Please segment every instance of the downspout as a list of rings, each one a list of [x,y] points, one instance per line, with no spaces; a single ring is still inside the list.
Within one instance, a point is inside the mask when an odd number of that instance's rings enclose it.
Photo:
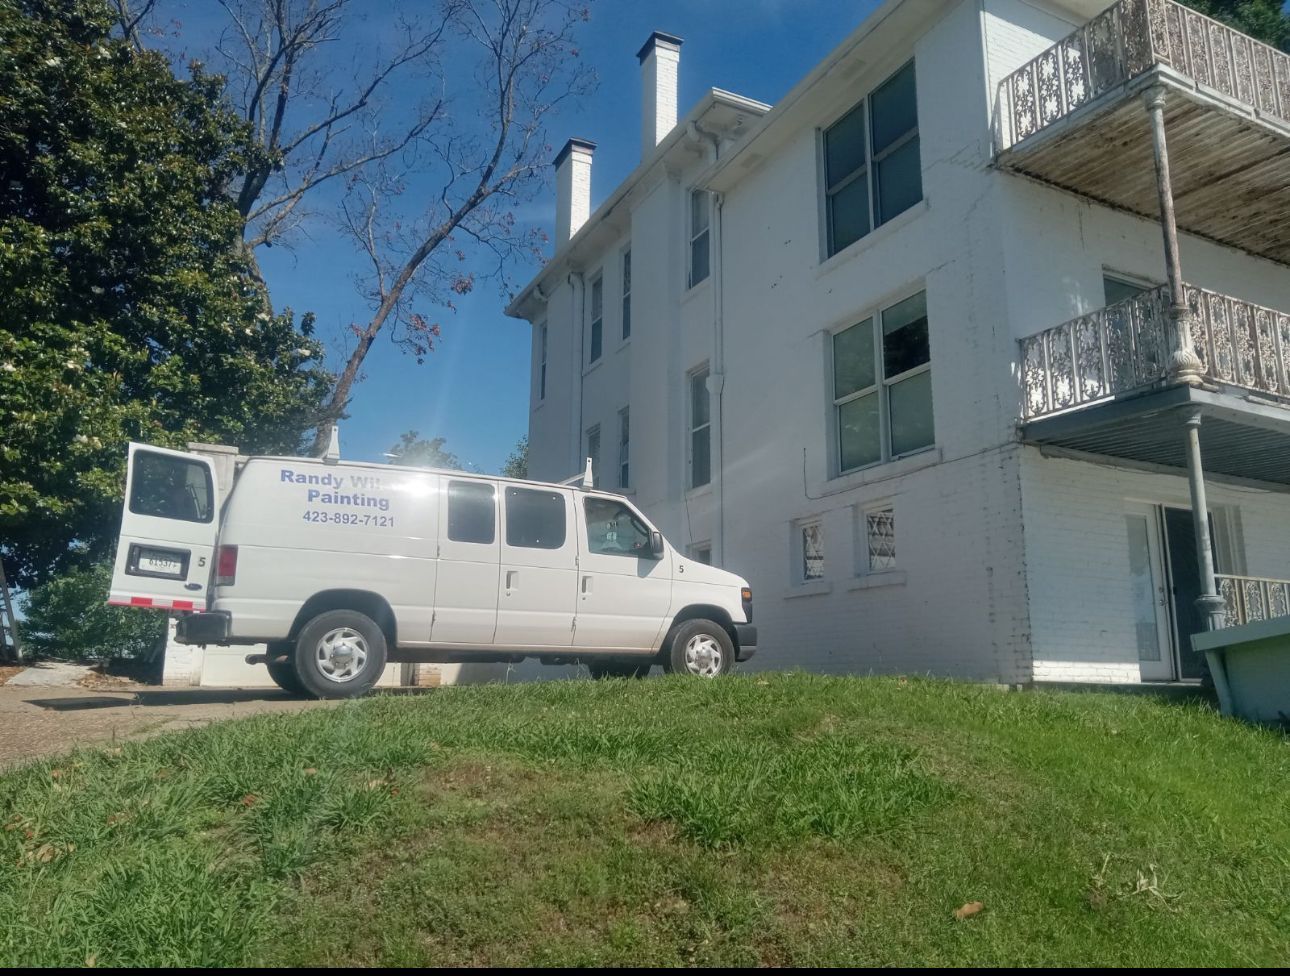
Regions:
[[[716,430],[712,445],[712,485],[716,508],[713,529],[711,558],[715,566],[724,566],[724,424],[723,401],[724,379],[723,260],[722,218],[724,195],[715,191],[709,191],[711,196],[711,239],[713,318],[713,343],[707,384]],[[701,137],[707,140],[711,148],[707,153],[709,166],[720,159],[720,141],[718,135],[691,120],[688,127],[690,135],[697,140]]]
[[[571,310],[576,322],[575,327],[571,330],[576,336],[573,352],[573,377],[577,387],[577,411],[571,415],[574,425],[572,440],[573,463],[570,469],[571,474],[576,474],[584,470],[585,460],[582,456],[582,429],[584,406],[584,388],[582,362],[585,345],[585,285],[583,272],[571,272],[567,278],[571,291]]]

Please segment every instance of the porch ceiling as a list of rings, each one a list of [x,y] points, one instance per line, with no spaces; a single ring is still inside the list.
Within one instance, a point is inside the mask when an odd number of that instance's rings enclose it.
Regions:
[[[1273,121],[1252,117],[1246,107],[1224,96],[1198,91],[1193,84],[1167,68],[1159,67],[1108,93],[998,155],[999,166],[1153,219],[1159,216],[1149,116],[1140,93],[1157,83],[1166,86],[1165,125],[1178,228],[1289,265],[1290,259],[1290,131]]]
[[[1252,402],[1239,396],[1180,386],[1084,408],[1024,425],[1020,430],[1023,442],[1148,465],[1186,469],[1185,436],[1182,421],[1188,407],[1200,407],[1204,418],[1200,428],[1201,449],[1205,473],[1290,486],[1290,411],[1281,405]]]

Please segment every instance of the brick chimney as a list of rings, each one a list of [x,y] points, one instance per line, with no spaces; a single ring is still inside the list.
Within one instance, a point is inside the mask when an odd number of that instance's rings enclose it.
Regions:
[[[554,165],[556,172],[556,201],[555,244],[557,248],[564,246],[590,217],[591,183],[591,169],[595,143],[580,138],[571,138],[555,158]]]
[[[678,113],[678,82],[681,38],[655,30],[638,53],[642,79],[642,159],[646,158],[676,125]]]

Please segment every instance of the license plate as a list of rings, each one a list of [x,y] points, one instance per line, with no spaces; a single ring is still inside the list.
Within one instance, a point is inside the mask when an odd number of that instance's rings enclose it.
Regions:
[[[183,559],[172,555],[158,552],[145,550],[140,553],[138,561],[138,568],[145,572],[175,576],[183,575]]]

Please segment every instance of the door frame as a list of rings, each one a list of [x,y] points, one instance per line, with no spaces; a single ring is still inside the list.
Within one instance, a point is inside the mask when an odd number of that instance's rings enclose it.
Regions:
[[[1162,504],[1131,501],[1126,508],[1126,517],[1142,518],[1146,526],[1148,555],[1154,584],[1153,606],[1155,611],[1157,638],[1160,656],[1158,661],[1138,661],[1143,681],[1176,681],[1178,667],[1171,580],[1162,525]]]

